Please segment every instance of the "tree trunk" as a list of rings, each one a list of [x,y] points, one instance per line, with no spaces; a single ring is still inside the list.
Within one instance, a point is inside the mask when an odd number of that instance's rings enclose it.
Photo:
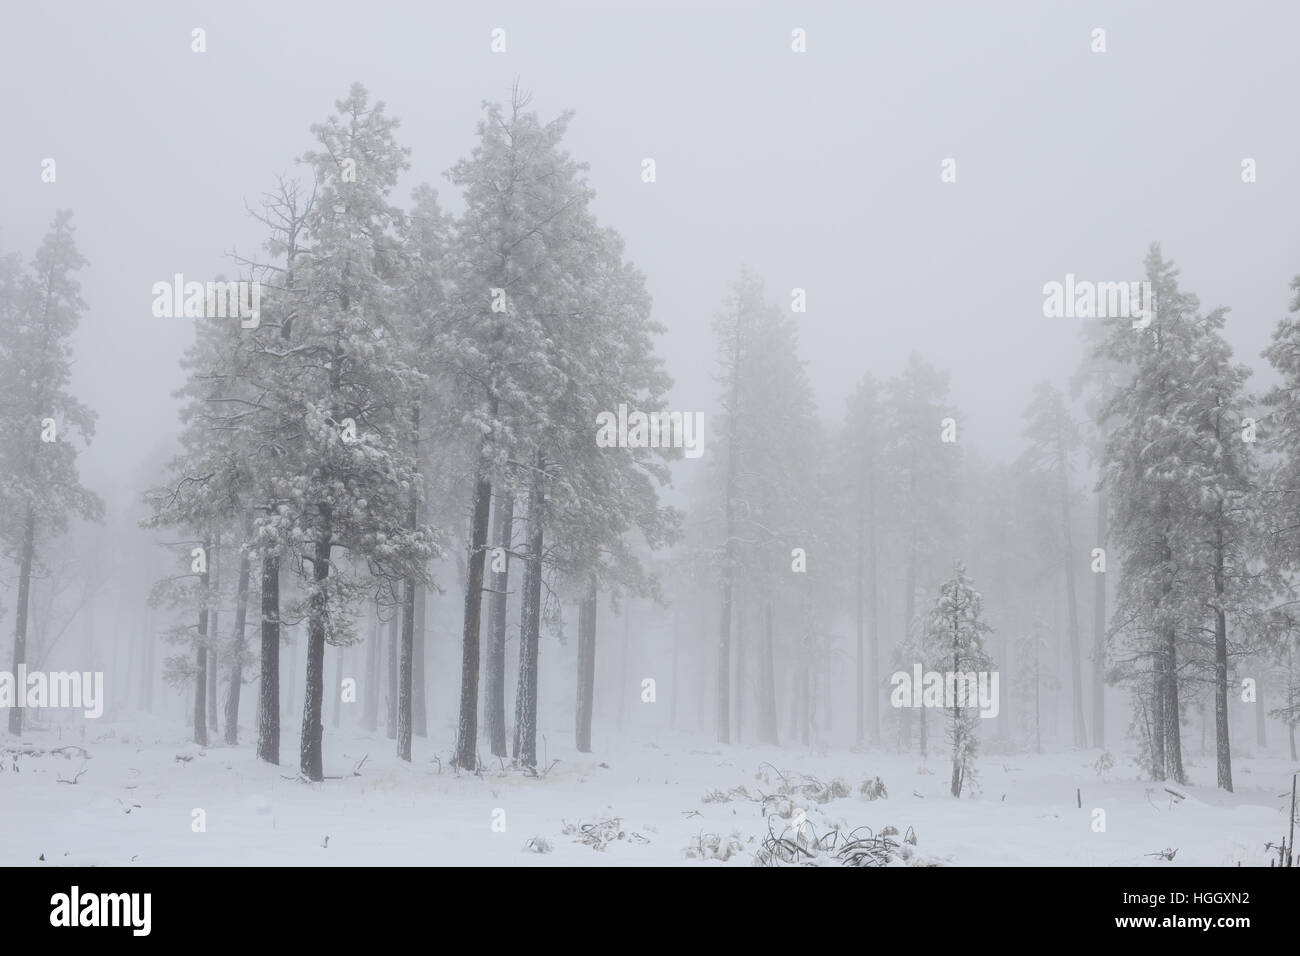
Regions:
[[[1222,601],[1225,589],[1224,570],[1224,544],[1222,526],[1216,533],[1216,558],[1214,579],[1216,595],[1215,622],[1215,712],[1217,785],[1229,792],[1233,791],[1228,716],[1226,616]],[[1219,516],[1222,521],[1223,509],[1220,503]]]
[[[576,730],[575,735],[577,750],[582,753],[591,753],[591,732],[594,698],[595,670],[595,645],[597,628],[598,596],[596,585],[593,579],[579,605],[578,629]]]
[[[952,796],[960,797],[963,780],[963,759],[964,729],[959,707],[960,703],[955,695],[951,712],[952,728],[952,773],[950,787]],[[953,673],[957,674],[961,671],[957,635],[957,621],[953,620]]]
[[[25,669],[31,582],[35,540],[35,513],[29,506],[25,517],[21,553],[12,663],[12,674],[17,683],[20,666]],[[9,709],[8,728],[10,733],[16,736],[22,735],[24,707],[13,706]],[[26,686],[15,686],[15,697],[26,694]],[[14,705],[21,701],[15,698]]]
[[[403,582],[402,603],[401,645],[399,658],[398,689],[397,752],[400,759],[411,762],[411,741],[413,730],[413,674],[415,631],[415,619],[418,581],[414,575],[408,575]],[[408,529],[415,530],[419,520],[419,494],[412,488],[406,516]],[[412,416],[414,444],[418,449],[419,410],[417,405]]]
[[[209,632],[210,636],[208,657],[206,702],[207,710],[207,725],[214,733],[219,729],[218,714],[218,679],[219,607],[221,597],[219,564],[221,540],[217,534],[208,557],[211,604],[209,620]]]
[[[196,686],[193,723],[195,743],[201,746],[208,746],[207,723],[208,660],[210,583],[211,568],[207,564],[208,559],[212,556],[209,541],[203,541],[204,569],[200,576],[200,608],[197,635],[197,651]]]
[[[463,646],[459,717],[454,765],[472,771],[477,770],[477,721],[480,654],[480,628],[485,559],[491,499],[491,485],[487,475],[488,464],[485,455],[480,460],[474,486],[462,639]]]
[[[1087,744],[1083,705],[1081,650],[1081,643],[1074,568],[1076,559],[1073,540],[1069,501],[1069,489],[1064,452],[1061,448],[1058,463],[1061,475],[1061,514],[1063,537],[1063,569],[1068,608],[1070,661],[1072,696],[1073,734],[1075,747],[1085,748]]]
[[[515,759],[526,766],[536,767],[537,709],[537,689],[541,602],[543,530],[542,472],[543,462],[539,453],[537,465],[537,475],[534,479],[529,504],[529,548],[525,566],[521,622],[519,677],[516,701],[516,726]]]
[[[418,737],[427,737],[426,671],[425,667],[426,649],[426,589],[422,580],[416,580],[415,587],[412,650],[412,694],[411,715],[412,733]],[[427,470],[424,470],[422,492],[417,501],[413,524],[420,525],[424,523],[426,515],[425,497],[428,485]],[[413,452],[418,462],[420,417],[422,411],[418,405],[413,411],[413,422],[415,438]]]
[[[1287,668],[1288,682],[1287,701],[1289,709],[1289,716],[1287,720],[1288,734],[1290,749],[1290,759],[1294,762],[1297,758],[1295,731],[1296,726],[1300,721],[1300,714],[1296,708],[1300,702],[1297,698],[1296,693],[1297,684],[1294,665],[1294,650],[1298,641],[1293,635],[1287,646]]]
[[[398,659],[398,693],[396,741],[398,757],[409,762],[411,758],[412,716],[412,662],[414,635],[415,594],[416,588],[414,580],[408,577],[403,584],[403,595],[401,619],[401,632]]]
[[[874,523],[869,531],[868,558],[868,579],[867,596],[869,603],[868,632],[870,650],[868,660],[870,665],[867,677],[867,693],[870,740],[873,746],[880,746],[880,709],[878,700],[881,684],[879,626],[878,603],[878,566],[877,535]],[[871,490],[870,514],[874,520],[875,510],[875,489],[873,476]]]
[[[400,611],[394,607],[388,626],[388,636],[386,644],[386,668],[387,688],[385,728],[387,739],[397,740],[398,708],[398,663],[400,640]]]
[[[911,635],[913,618],[915,610],[916,564],[915,528],[912,529],[908,547],[908,555],[905,576],[904,611],[904,624],[903,633],[905,638]],[[898,711],[903,742],[910,751],[913,709],[904,707]],[[926,732],[923,707],[919,716],[920,729],[921,755],[926,756],[925,738]],[[913,479],[909,501],[916,502],[915,483]]]
[[[1107,620],[1106,616],[1107,588],[1105,572],[1094,573],[1094,606],[1093,625],[1094,629],[1093,654],[1093,732],[1094,746],[1105,749],[1104,691],[1105,687],[1106,638]],[[1108,530],[1108,495],[1103,487],[1098,493],[1096,535],[1096,547],[1105,548]]]
[[[366,643],[366,666],[364,690],[365,698],[363,708],[362,727],[366,732],[373,733],[378,729],[378,706],[381,695],[380,662],[382,632],[377,603],[371,609],[370,633]]]
[[[735,505],[738,445],[737,434],[741,365],[742,326],[740,313],[738,308],[733,343],[733,365],[730,386],[726,466],[724,492],[724,551],[722,573],[722,595],[719,624],[717,676],[717,740],[724,744],[730,743],[730,649],[735,553]]]
[[[1151,743],[1153,767],[1153,778],[1157,780],[1167,779],[1165,710],[1167,699],[1165,688],[1165,657],[1162,651],[1156,653],[1153,658],[1152,716]]]
[[[505,706],[506,702],[505,687],[507,618],[510,551],[512,547],[514,500],[512,495],[504,494],[497,497],[492,534],[493,546],[502,550],[502,570],[493,572],[492,591],[488,599],[489,619],[489,639],[485,696],[485,721],[492,754],[503,758],[507,753]]]
[[[251,564],[248,552],[245,547],[241,552],[237,582],[234,630],[232,640],[229,679],[225,704],[225,742],[232,747],[238,744],[238,720],[242,683],[242,670],[244,657],[247,651],[246,638],[247,606],[250,586]],[[251,530],[251,521],[245,521],[245,538]]]
[[[1164,685],[1167,697],[1164,713],[1167,742],[1166,751],[1169,773],[1177,783],[1186,784],[1181,751],[1181,733],[1177,671],[1176,632],[1174,626],[1168,626],[1165,633],[1165,652],[1167,659]]]
[[[722,602],[720,612],[717,673],[718,686],[717,721],[717,738],[720,743],[730,743],[730,630],[732,611],[732,585],[729,571],[724,571]]]
[[[866,705],[864,643],[865,619],[864,585],[865,545],[864,539],[865,527],[864,507],[859,503],[856,543],[855,604],[856,642],[856,742],[859,749],[865,745],[865,709]]]
[[[309,781],[323,781],[323,760],[322,749],[323,725],[324,659],[326,636],[327,599],[324,588],[329,569],[332,546],[332,528],[329,507],[322,506],[322,530],[316,542],[313,560],[313,589],[309,601],[307,659],[300,753],[300,771]]]
[[[279,668],[280,646],[279,591],[279,557],[267,556],[262,559],[261,580],[261,650],[257,757],[276,766],[279,762],[280,714],[280,685]]]
[[[414,625],[412,659],[412,730],[415,737],[428,738],[426,660],[427,590],[424,584],[417,582],[415,590]]]
[[[1036,632],[1034,643],[1034,714],[1035,752],[1042,754],[1041,731],[1041,689],[1040,646],[1039,639]]]

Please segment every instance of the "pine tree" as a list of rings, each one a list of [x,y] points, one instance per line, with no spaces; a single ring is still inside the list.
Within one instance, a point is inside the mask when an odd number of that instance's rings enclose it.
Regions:
[[[71,516],[100,521],[104,510],[101,500],[81,484],[77,468],[78,446],[67,437],[70,431],[86,443],[94,434],[95,414],[70,393],[71,340],[85,306],[76,274],[86,263],[76,248],[70,211],[59,211],[32,261],[28,275],[19,275],[12,259],[0,270],[0,309],[4,320],[0,328],[0,509],[7,518],[0,520],[0,535],[17,556],[18,574],[12,666],[15,675],[26,663],[29,607],[33,570],[43,541],[65,529]],[[8,719],[10,733],[22,734],[24,708],[11,707]]]
[[[929,649],[951,666],[950,674],[972,676],[991,671],[994,664],[985,649],[986,640],[991,631],[983,616],[983,598],[967,577],[964,566],[959,562],[954,565],[953,576],[941,586],[934,606],[927,617],[925,631]],[[948,738],[952,751],[951,794],[959,798],[964,786],[975,781],[975,762],[978,746],[975,730],[978,717],[975,708],[957,692],[954,679],[954,692],[947,706],[949,719]],[[975,692],[975,682],[967,680],[968,695]]]
[[[583,217],[591,192],[581,177],[582,167],[559,148],[571,115],[566,113],[545,126],[527,109],[528,97],[516,88],[508,113],[498,104],[487,104],[478,128],[479,141],[470,158],[458,162],[449,173],[452,183],[464,189],[467,209],[455,226],[453,243],[456,273],[455,319],[441,344],[463,398],[464,419],[479,438],[473,468],[462,650],[460,707],[454,763],[461,768],[476,769],[481,609],[493,485],[504,491],[526,490],[539,513],[544,491],[529,474],[536,464],[536,449],[517,444],[514,423],[530,426],[545,416],[536,405],[557,388],[554,370],[548,363],[546,316],[563,316],[574,247],[583,240],[570,240],[569,231]]]
[[[405,262],[400,235],[401,213],[386,200],[406,162],[406,150],[394,142],[395,120],[388,116],[381,101],[371,105],[365,88],[355,83],[333,117],[311,129],[321,148],[303,156],[315,174],[318,192],[305,224],[311,254],[298,266],[301,286],[292,349],[306,361],[292,378],[293,407],[303,423],[293,459],[300,465],[289,482],[295,539],[303,542],[301,569],[308,642],[300,769],[309,780],[323,779],[322,752],[325,647],[353,642],[352,610],[370,591],[373,581],[423,578],[425,562],[438,550],[432,530],[413,526],[411,504],[422,493],[422,478],[411,446],[410,411],[420,399],[422,377],[407,359],[401,304]],[[405,641],[407,689],[409,695],[409,643]],[[346,565],[336,559],[336,551],[349,558]],[[399,753],[410,744],[399,740]]]
[[[1146,274],[1154,296],[1154,314],[1144,327],[1125,319],[1108,319],[1103,355],[1124,365],[1129,377],[1102,412],[1103,420],[1113,423],[1102,462],[1114,509],[1113,535],[1122,553],[1123,573],[1118,594],[1120,615],[1126,626],[1128,658],[1120,669],[1135,688],[1134,700],[1154,778],[1184,782],[1179,684],[1188,630],[1200,622],[1205,596],[1185,547],[1192,534],[1187,524],[1195,512],[1186,503],[1197,500],[1198,490],[1192,486],[1186,460],[1197,441],[1199,424],[1190,413],[1198,389],[1196,360],[1205,343],[1196,297],[1179,291],[1176,268],[1161,257],[1158,245],[1153,244],[1146,259]]]
[[[775,640],[775,608],[782,599],[802,609],[810,596],[803,575],[792,581],[792,551],[796,546],[832,567],[818,539],[813,505],[826,485],[825,475],[809,466],[820,459],[821,441],[806,370],[798,355],[797,329],[790,316],[767,299],[762,279],[745,269],[713,324],[720,351],[721,410],[712,429],[719,437],[709,457],[712,481],[706,507],[714,537],[715,561],[721,586],[718,657],[717,725],[719,742],[731,742],[732,617],[742,583],[764,607],[758,671],[758,737],[760,743],[777,743]],[[803,614],[796,643],[796,681],[805,686],[816,665],[816,629]],[[795,712],[802,721],[809,712],[806,701]]]
[[[1074,743],[1076,747],[1087,747],[1081,672],[1079,615],[1076,591],[1076,567],[1078,560],[1075,550],[1071,513],[1073,496],[1071,486],[1072,461],[1080,441],[1078,426],[1071,415],[1060,392],[1048,382],[1042,382],[1036,387],[1033,401],[1025,413],[1026,426],[1023,435],[1031,442],[1022,459],[1025,467],[1045,473],[1056,490],[1061,561],[1068,614],[1070,667]]]

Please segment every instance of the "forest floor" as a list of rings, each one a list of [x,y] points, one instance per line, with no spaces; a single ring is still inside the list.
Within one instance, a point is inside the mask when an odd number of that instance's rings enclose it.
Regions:
[[[839,846],[854,828],[897,829],[894,865],[1268,866],[1267,849],[1285,834],[1293,764],[1281,755],[1234,758],[1235,794],[1216,790],[1213,756],[1190,755],[1187,786],[1146,781],[1131,758],[1116,755],[1114,768],[1099,775],[1097,749],[1048,754],[980,755],[977,793],[953,799],[946,759],[888,752],[827,752],[742,745],[722,747],[700,734],[656,732],[653,739],[600,735],[596,754],[579,754],[557,727],[547,736],[545,772],[535,777],[496,763],[478,775],[454,772],[445,763],[451,740],[416,738],[412,764],[394,757],[394,742],[383,736],[325,729],[326,781],[312,785],[298,780],[296,727],[283,734],[281,768],[257,762],[251,745],[196,747],[171,723],[143,716],[116,724],[85,724],[87,731],[34,730],[17,740],[0,732],[0,865],[751,865],[761,858],[768,832],[794,837],[796,820],[806,843],[839,827]],[[860,787],[878,777],[888,795],[869,798]],[[833,853],[817,853],[814,862],[839,865]]]

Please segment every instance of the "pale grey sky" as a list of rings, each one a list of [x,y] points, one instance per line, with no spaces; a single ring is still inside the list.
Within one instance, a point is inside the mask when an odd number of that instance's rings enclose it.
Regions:
[[[576,109],[568,149],[589,165],[598,216],[625,236],[628,253],[647,274],[658,317],[670,329],[660,347],[677,379],[674,407],[710,413],[714,406],[712,317],[743,262],[762,273],[775,300],[788,304],[792,286],[808,289],[801,344],[824,416],[833,419],[864,369],[889,377],[913,348],[950,372],[964,440],[1002,457],[1019,451],[1020,414],[1039,378],[1063,383],[1078,360],[1078,319],[1044,319],[1041,286],[1070,272],[1096,280],[1138,279],[1147,242],[1159,240],[1205,305],[1230,304],[1229,337],[1252,367],[1288,301],[1288,280],[1300,270],[1298,105],[1300,6],[1287,3],[571,3],[223,2],[8,4],[0,18],[0,75],[10,93],[0,166],[0,249],[30,255],[57,207],[72,207],[88,268],[81,279],[90,308],[77,342],[76,392],[101,413],[99,435],[83,466],[93,485],[130,481],[142,456],[175,430],[176,361],[191,335],[184,319],[154,319],[150,286],[179,272],[199,279],[234,270],[224,254],[255,249],[262,232],[243,210],[311,143],[308,131],[358,79],[401,120],[414,167],[398,201],[422,178],[434,183],[448,208],[461,205],[441,173],[472,147],[480,100],[506,98],[517,75],[545,118]],[[807,29],[808,53],[791,53],[791,28]],[[640,182],[641,158],[657,160],[658,182]],[[1242,158],[1258,161],[1258,183],[1241,183]],[[492,28],[506,29],[507,53],[489,52]],[[57,159],[57,183],[40,182],[42,158]],[[191,53],[191,28],[207,30],[207,53]],[[944,157],[957,159],[957,183],[939,182]],[[1090,52],[1093,28],[1106,29],[1107,52]]]

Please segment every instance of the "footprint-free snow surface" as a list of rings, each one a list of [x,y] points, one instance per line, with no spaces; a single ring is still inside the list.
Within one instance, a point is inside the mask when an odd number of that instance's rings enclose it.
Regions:
[[[1269,850],[1285,833],[1292,767],[1283,757],[1240,755],[1234,762],[1236,793],[1215,790],[1213,756],[1188,753],[1188,785],[1150,782],[1129,757],[1116,752],[1111,769],[1098,773],[1100,750],[1044,755],[982,754],[976,794],[952,798],[945,755],[802,750],[740,745],[721,747],[703,735],[680,733],[599,739],[592,754],[577,753],[560,728],[547,728],[544,763],[536,776],[494,758],[476,775],[448,768],[451,733],[416,740],[411,764],[398,760],[386,736],[325,730],[326,781],[312,785],[296,777],[296,736],[285,733],[281,767],[257,761],[252,745],[199,747],[181,736],[173,723],[143,717],[87,731],[37,730],[0,742],[0,865],[657,865],[845,864],[847,860],[888,865],[1268,866]],[[867,847],[872,853],[845,854],[847,846]]]

